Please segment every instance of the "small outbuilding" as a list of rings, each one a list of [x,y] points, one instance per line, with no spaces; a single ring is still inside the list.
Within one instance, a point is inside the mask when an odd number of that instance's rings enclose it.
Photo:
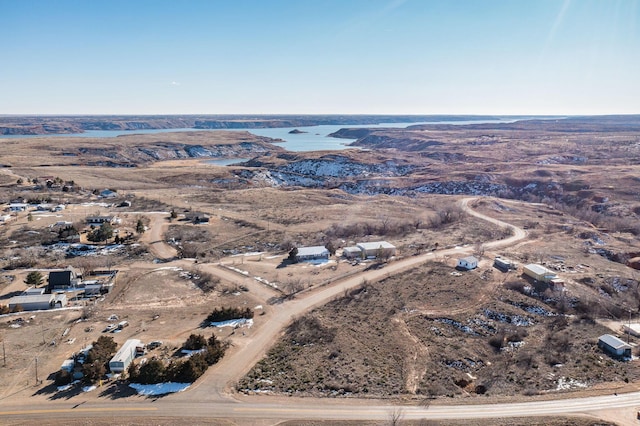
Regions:
[[[630,334],[636,337],[640,337],[640,323],[631,323],[623,325],[623,330],[625,334]]]
[[[468,256],[458,260],[456,267],[459,269],[467,270],[471,270],[477,268],[478,264],[478,260],[476,257],[472,256]]]
[[[342,252],[342,256],[348,259],[361,259],[363,255],[362,251],[359,247],[355,246],[348,246],[350,247],[345,247]]]
[[[611,356],[618,359],[627,358],[631,358],[631,346],[623,341],[617,337],[609,334],[606,334],[599,337],[598,344],[600,348]]]
[[[128,339],[124,344],[118,351],[110,361],[109,364],[110,371],[113,373],[121,373],[125,371],[129,366],[132,361],[136,356],[138,352],[138,347],[144,347],[140,340],[136,339]]]
[[[511,270],[516,270],[517,266],[514,262],[509,259],[500,256],[496,256],[494,260],[494,266],[498,269],[503,272],[507,272]]]
[[[523,267],[523,274],[538,281],[545,282],[551,282],[551,280],[557,278],[557,274],[541,265],[537,264],[528,264]]]
[[[558,277],[556,273],[539,264],[528,264],[523,267],[523,274],[537,281],[543,282],[549,284],[553,288],[557,290],[562,290],[564,287],[564,281]]]
[[[118,196],[117,192],[108,189],[104,189],[99,193],[99,197],[104,198],[114,198],[118,197]]]
[[[110,216],[88,216],[86,219],[87,224],[92,225],[100,225],[106,223],[112,224],[116,222],[116,216],[112,216],[108,215]]]
[[[22,295],[40,295],[44,294],[46,289],[43,287],[31,287],[23,292]]]
[[[206,224],[210,222],[211,217],[209,214],[201,212],[190,212],[184,215],[186,219],[194,224]]]
[[[321,260],[328,260],[330,255],[329,250],[322,246],[313,246],[311,247],[301,247],[297,249],[297,253],[296,258],[298,261]]]

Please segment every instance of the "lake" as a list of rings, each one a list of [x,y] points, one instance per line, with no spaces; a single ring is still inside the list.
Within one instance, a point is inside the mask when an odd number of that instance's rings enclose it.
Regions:
[[[248,132],[260,136],[284,140],[278,145],[290,151],[299,152],[325,150],[340,150],[350,148],[346,146],[356,140],[354,139],[332,138],[327,136],[343,128],[403,128],[414,125],[427,124],[450,124],[457,125],[491,123],[508,123],[532,117],[510,117],[502,119],[496,119],[461,121],[406,122],[400,123],[358,124],[325,125],[276,128],[242,129],[196,129],[190,128],[168,129],[150,129],[125,131],[121,130],[91,130],[83,133],[67,134],[32,135],[0,135],[0,139],[17,139],[51,137],[69,137],[108,138],[124,135],[147,134],[154,134],[172,132],[203,131],[221,131]],[[307,133],[289,134],[294,128]]]

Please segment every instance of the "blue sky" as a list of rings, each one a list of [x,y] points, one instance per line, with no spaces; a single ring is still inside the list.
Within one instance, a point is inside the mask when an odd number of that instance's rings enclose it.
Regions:
[[[640,0],[274,0],[142,1],[0,0],[0,114],[264,114],[287,113],[439,114],[585,114],[640,113]]]

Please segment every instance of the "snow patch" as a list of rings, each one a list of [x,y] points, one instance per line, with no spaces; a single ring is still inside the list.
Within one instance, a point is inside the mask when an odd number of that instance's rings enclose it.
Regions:
[[[141,384],[133,383],[129,384],[130,387],[136,390],[139,395],[151,396],[160,395],[164,395],[170,393],[182,392],[183,391],[190,387],[191,383],[185,383],[165,382],[167,383],[149,384]]]
[[[220,328],[225,327],[231,327],[235,328],[244,327],[251,328],[253,324],[253,319],[239,318],[241,319],[233,319],[224,321],[214,322],[209,323],[211,326]]]
[[[581,388],[587,388],[588,386],[586,383],[580,382],[574,379],[562,377],[558,379],[557,384],[556,390],[560,391],[561,390],[567,390]]]

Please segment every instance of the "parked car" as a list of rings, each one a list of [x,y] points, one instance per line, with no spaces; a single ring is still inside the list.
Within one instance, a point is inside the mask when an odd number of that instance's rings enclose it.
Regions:
[[[163,342],[161,341],[153,341],[147,344],[147,348],[150,350],[152,350],[161,346],[162,346]]]

